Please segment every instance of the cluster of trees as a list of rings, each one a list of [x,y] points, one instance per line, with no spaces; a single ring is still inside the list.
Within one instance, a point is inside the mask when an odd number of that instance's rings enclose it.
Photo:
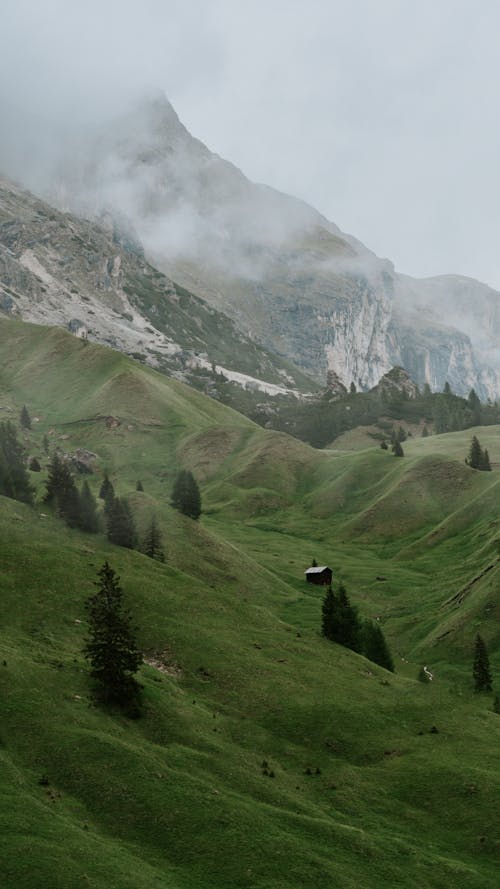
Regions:
[[[263,425],[272,423],[273,428],[286,431],[317,447],[325,447],[341,434],[360,425],[374,425],[380,420],[401,420],[417,424],[424,420],[426,435],[431,424],[436,434],[466,429],[473,426],[499,424],[500,420],[500,406],[495,403],[482,404],[473,388],[467,398],[455,395],[447,383],[442,393],[432,393],[427,383],[416,398],[409,398],[405,392],[381,393],[375,390],[368,392],[349,392],[341,397],[335,396],[327,389],[320,398],[309,399],[298,405],[279,404],[271,419],[267,413],[259,409],[247,411],[251,418]]]
[[[327,590],[322,605],[322,635],[326,638],[357,652],[364,654],[368,659],[394,673],[394,664],[386,641],[380,626],[371,620],[361,620],[356,607],[350,603],[345,587],[341,582],[336,593],[330,584]]]
[[[491,471],[491,465],[487,448],[483,450],[477,437],[474,435],[472,438],[468,456],[465,460],[467,465],[474,469],[482,471]]]
[[[58,516],[64,520],[69,527],[77,528],[88,533],[98,533],[100,525],[96,501],[91,491],[87,481],[84,481],[81,490],[79,491],[68,463],[59,452],[55,451],[49,463],[44,502],[55,510]]]
[[[7,497],[29,504],[33,504],[34,492],[25,464],[25,454],[23,446],[18,440],[15,426],[9,421],[1,421],[0,426],[0,494]]]

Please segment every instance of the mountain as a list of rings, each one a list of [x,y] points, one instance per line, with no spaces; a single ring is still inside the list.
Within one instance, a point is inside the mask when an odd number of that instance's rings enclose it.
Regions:
[[[241,332],[227,316],[172,281],[146,261],[141,245],[127,221],[107,213],[91,222],[57,210],[13,183],[0,178],[0,310],[5,314],[41,324],[63,326],[75,334],[112,346],[192,384],[210,390],[222,379],[272,398],[276,394],[293,398],[315,386],[297,368],[267,351]]]
[[[88,141],[81,141],[66,152],[43,186],[59,206],[93,218],[109,207],[131,219],[150,259],[170,277],[231,317],[243,334],[296,365],[322,385],[332,371],[347,388],[351,382],[364,389],[372,387],[392,366],[403,365],[421,385],[426,382],[439,391],[447,380],[460,395],[474,387],[483,399],[500,395],[500,359],[497,347],[500,309],[500,294],[471,279],[449,276],[421,281],[397,274],[389,260],[380,259],[308,205],[265,186],[252,183],[234,166],[211,152],[190,135],[165,97],[153,96]]]

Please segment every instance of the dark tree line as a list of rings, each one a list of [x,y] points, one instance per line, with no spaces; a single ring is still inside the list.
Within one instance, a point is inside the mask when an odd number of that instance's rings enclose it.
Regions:
[[[340,583],[336,593],[330,585],[324,597],[322,608],[322,635],[326,638],[357,652],[364,654],[368,659],[394,673],[394,664],[383,633],[379,625],[369,620],[361,620],[356,607],[351,604],[344,585]]]
[[[0,426],[0,494],[7,497],[29,504],[33,504],[34,493],[25,464],[25,451],[18,439],[15,426],[9,421],[1,421]]]

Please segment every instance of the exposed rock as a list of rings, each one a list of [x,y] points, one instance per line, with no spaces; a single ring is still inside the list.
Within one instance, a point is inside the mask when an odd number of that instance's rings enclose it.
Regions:
[[[337,373],[333,369],[327,370],[327,387],[333,395],[338,397],[342,397],[346,395],[348,390],[347,389],[340,379]]]
[[[401,367],[395,367],[385,374],[373,390],[384,396],[389,396],[397,394],[402,394],[410,399],[416,398],[419,393],[418,387],[411,378],[407,371]]]
[[[81,474],[89,474],[93,473],[93,464],[97,458],[97,454],[84,448],[77,448],[73,453],[68,456],[75,470]]]

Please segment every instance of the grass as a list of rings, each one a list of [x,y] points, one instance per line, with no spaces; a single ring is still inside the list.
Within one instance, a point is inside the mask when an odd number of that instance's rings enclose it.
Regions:
[[[491,696],[471,693],[471,642],[479,629],[488,642],[495,676],[500,668],[498,585],[498,473],[477,473],[462,464],[472,431],[405,442],[405,459],[397,460],[375,446],[354,454],[322,453],[283,435],[262,430],[238,414],[107,349],[83,343],[62,332],[2,320],[0,324],[0,417],[16,417],[24,402],[37,421],[26,435],[27,450],[42,457],[42,435],[69,451],[83,445],[98,454],[90,482],[96,492],[106,467],[119,494],[128,494],[141,529],[154,511],[162,528],[167,559],[164,565],[108,544],[105,538],[70,531],[38,504],[34,510],[2,497],[0,519],[0,643],[2,870],[4,887],[220,889],[224,887],[417,887],[497,887],[500,837],[494,815],[500,796],[498,757],[500,718],[491,711]],[[143,665],[144,715],[137,721],[93,707],[82,648],[86,630],[84,601],[105,558],[120,573],[145,657],[164,668]],[[335,569],[364,616],[379,617],[398,664],[395,676],[319,636],[322,591],[304,584],[303,573],[313,557]],[[170,485],[179,465],[193,470],[201,483],[204,512],[199,524],[184,518],[169,507]],[[496,461],[500,429],[491,426],[477,433]],[[415,681],[420,664],[427,663],[436,678],[428,686]],[[32,475],[41,496],[45,472]],[[146,491],[134,491],[140,477]]]

